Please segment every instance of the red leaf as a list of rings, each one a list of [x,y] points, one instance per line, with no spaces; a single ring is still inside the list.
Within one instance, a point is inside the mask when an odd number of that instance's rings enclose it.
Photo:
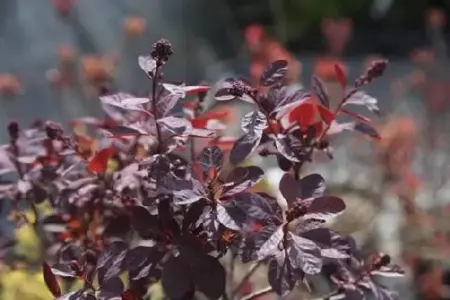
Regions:
[[[95,154],[94,158],[89,162],[87,168],[88,166],[89,171],[96,173],[103,173],[106,171],[108,164],[109,159],[110,159],[114,152],[113,148],[109,147],[101,150]]]
[[[321,119],[328,125],[331,124],[331,123],[335,118],[336,117],[335,114],[325,107],[321,105],[318,105],[318,108]]]
[[[358,119],[364,122],[371,122],[371,120],[370,119],[366,117],[355,113],[347,110],[345,109],[341,109],[341,112],[348,115]]]
[[[58,282],[55,276],[51,270],[51,267],[45,262],[42,263],[43,270],[43,274],[44,280],[49,290],[53,295],[55,297],[59,297],[62,295],[60,287]]]
[[[309,102],[300,105],[294,108],[289,114],[289,122],[293,122],[296,121],[299,123],[300,127],[304,128],[310,125],[313,121],[316,115],[316,109],[314,104]]]
[[[139,298],[129,289],[125,291],[124,291],[121,296],[121,299],[124,300],[136,300]]]
[[[346,81],[346,77],[340,65],[338,64],[336,64],[334,65],[337,79],[341,85],[344,90],[347,84]]]

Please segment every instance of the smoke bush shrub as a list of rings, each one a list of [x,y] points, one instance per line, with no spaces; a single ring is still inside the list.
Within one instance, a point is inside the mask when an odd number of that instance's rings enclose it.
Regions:
[[[188,86],[167,81],[162,75],[163,68],[173,53],[171,45],[167,40],[159,40],[149,55],[139,57],[138,63],[148,77],[153,90],[148,97],[137,97],[123,92],[99,97],[105,113],[104,119],[89,117],[73,120],[73,124],[83,124],[90,127],[91,135],[76,134],[68,137],[60,125],[50,122],[38,122],[28,129],[22,130],[17,122],[11,122],[8,127],[10,142],[0,150],[2,174],[11,173],[18,178],[1,184],[1,196],[10,202],[17,221],[31,223],[42,239],[45,246],[47,261],[42,264],[44,280],[56,299],[147,299],[148,286],[160,281],[165,294],[171,299],[191,299],[198,292],[210,299],[236,299],[242,286],[260,264],[267,264],[269,287],[243,297],[248,300],[272,292],[285,296],[298,284],[308,287],[312,276],[319,274],[329,279],[334,288],[324,299],[363,299],[370,294],[377,299],[394,299],[395,294],[372,280],[375,275],[394,276],[402,273],[398,266],[392,265],[388,255],[375,255],[368,260],[361,255],[351,237],[343,236],[327,227],[327,221],[345,210],[344,200],[325,193],[324,179],[318,174],[302,175],[303,166],[311,161],[315,152],[331,153],[329,137],[345,130],[362,132],[372,138],[380,138],[369,119],[348,110],[351,105],[363,105],[373,112],[378,112],[376,100],[359,89],[382,74],[387,65],[386,61],[378,61],[349,88],[342,70],[336,65],[337,77],[342,86],[342,99],[336,110],[331,109],[327,92],[320,79],[313,77],[311,90],[293,90],[283,83],[288,66],[285,60],[274,61],[265,70],[258,86],[251,86],[245,79],[233,78],[221,82],[215,97],[218,101],[245,100],[255,108],[241,119],[242,136],[234,141],[221,135],[221,116],[203,111],[202,105],[209,86]],[[287,209],[282,210],[273,196],[252,189],[264,176],[264,171],[258,166],[243,166],[242,162],[252,155],[275,156],[285,173],[279,184],[279,189],[287,204]],[[230,252],[244,263],[254,263],[241,283],[226,292],[226,272],[219,260]],[[47,201],[53,209],[51,214],[41,215],[36,206]],[[32,219],[24,218],[21,209],[25,206],[30,207],[36,216]],[[341,113],[352,116],[354,121],[339,124],[336,120]],[[75,280],[82,280],[82,288],[68,293]],[[225,171],[226,159],[235,167]],[[180,101],[184,110],[176,110]],[[197,149],[200,142],[207,147]]]

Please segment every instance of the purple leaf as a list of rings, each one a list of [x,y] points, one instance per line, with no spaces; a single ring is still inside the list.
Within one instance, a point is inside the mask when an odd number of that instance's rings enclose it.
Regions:
[[[52,273],[56,276],[58,276],[68,278],[73,278],[77,276],[77,273],[67,264],[58,263],[58,264],[53,265],[51,268]]]
[[[318,174],[312,174],[308,175],[297,181],[289,173],[285,173],[280,181],[279,189],[281,193],[286,200],[290,208],[297,204],[301,199],[305,199],[314,198],[322,196],[325,189],[325,185],[323,177]]]
[[[228,176],[224,185],[222,197],[231,196],[246,190],[252,187],[258,183],[262,179],[264,175],[264,171],[260,168],[256,166],[249,166],[247,167],[238,167],[233,170]]]
[[[223,154],[221,149],[217,146],[211,146],[203,149],[197,159],[199,165],[202,171],[206,174],[211,170],[213,169],[218,173],[220,173],[222,167],[223,161]]]
[[[311,202],[307,208],[307,212],[304,218],[310,218],[323,220],[327,221],[332,218],[336,216],[344,211],[346,207],[344,201],[338,197],[330,196],[321,196],[323,197],[314,198]]]
[[[191,124],[187,119],[179,117],[170,116],[157,120],[161,127],[172,134],[179,135],[177,136],[187,135],[189,134],[192,128]]]
[[[361,122],[357,122],[354,127],[354,131],[355,130],[364,134],[370,137],[377,139],[381,139],[381,137],[377,130],[370,125],[366,123]]]
[[[110,105],[119,108],[124,109],[137,110],[143,110],[142,105],[143,104],[148,102],[150,100],[147,98],[137,98],[132,95],[124,93],[116,93],[118,94],[114,94],[105,96],[101,96],[100,99],[103,104]]]
[[[165,90],[162,91],[160,95],[156,100],[156,114],[159,118],[167,116],[177,104],[179,102],[180,98],[177,94],[170,93],[169,91]]]
[[[258,250],[256,254],[256,260],[262,260],[270,256],[275,254],[279,250],[279,246],[282,241],[284,237],[284,233],[283,226],[275,227],[277,226],[267,226],[262,229],[261,234],[261,238],[264,238],[265,240],[261,245]]]
[[[329,97],[328,92],[324,83],[321,79],[313,75],[312,80],[312,84],[311,88],[313,93],[319,100],[321,104],[327,108],[329,108],[330,103],[329,102]]]
[[[267,120],[264,114],[258,110],[245,114],[241,121],[241,127],[244,132],[248,134],[248,133],[252,133],[254,135],[262,135],[262,131],[267,127]]]
[[[273,209],[273,207],[267,198],[263,197],[261,194],[244,192],[238,194],[234,196],[236,206],[244,212],[248,219],[261,221],[267,223],[281,224],[281,215],[277,214],[279,213]]]
[[[292,290],[294,288],[297,281],[297,277],[294,268],[286,260],[282,259],[280,264],[276,259],[272,259],[269,263],[268,268],[268,280],[270,285],[273,289],[279,296],[284,297],[288,295]]]
[[[260,80],[260,84],[264,86],[269,86],[274,84],[283,80],[286,75],[288,68],[288,62],[285,60],[277,60],[271,63],[270,63],[263,73]]]
[[[236,222],[230,215],[227,210],[227,208],[222,205],[218,204],[216,207],[217,219],[218,222],[229,229],[238,231],[241,229],[239,225]]]
[[[301,141],[295,137],[291,135],[282,134],[278,134],[275,142],[277,150],[287,159],[293,162],[300,162],[299,155],[302,152],[303,148]]]
[[[322,262],[320,248],[312,241],[308,239],[298,236],[291,234],[292,240],[292,244],[289,250],[289,255],[293,265],[297,268],[308,274],[312,275],[320,273],[322,266]]]
[[[344,131],[353,131],[355,128],[355,122],[337,123],[336,121],[332,121],[331,125],[328,131],[327,132],[328,135],[331,135],[340,133]]]
[[[186,96],[186,93],[182,86],[175,85],[167,83],[163,83],[162,86],[168,91],[172,94],[178,96],[178,97],[183,98]]]
[[[124,289],[124,285],[122,281],[119,277],[116,276],[109,279],[103,283],[100,287],[100,291],[98,295],[98,299],[101,300],[107,300],[119,298],[122,293]]]

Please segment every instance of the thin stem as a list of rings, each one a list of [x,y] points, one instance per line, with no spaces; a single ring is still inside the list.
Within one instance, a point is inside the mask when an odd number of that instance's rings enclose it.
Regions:
[[[230,299],[234,299],[237,293],[241,290],[244,285],[248,280],[257,270],[262,264],[263,261],[258,261],[257,263],[251,266],[251,267],[246,274],[242,279],[235,289],[232,291]]]
[[[268,286],[264,288],[252,293],[241,298],[240,300],[251,300],[256,298],[267,294],[273,292],[273,288],[270,286]]]
[[[161,131],[158,122],[157,110],[156,95],[157,82],[161,65],[161,64],[158,60],[155,70],[152,82],[152,97],[151,102],[153,115],[154,115],[156,131],[157,131],[157,137],[158,145],[157,152],[160,153],[161,151]]]

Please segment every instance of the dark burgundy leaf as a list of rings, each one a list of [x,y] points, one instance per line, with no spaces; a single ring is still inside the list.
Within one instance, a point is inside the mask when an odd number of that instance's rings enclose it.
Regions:
[[[358,131],[370,137],[377,139],[381,139],[381,137],[377,130],[370,125],[366,123],[361,122],[357,122],[354,127],[354,130]]]
[[[172,257],[164,264],[161,281],[162,287],[166,295],[171,299],[188,299],[186,296],[191,294],[195,290],[194,285],[191,280],[193,274],[180,257]]]
[[[285,173],[282,177],[279,183],[279,190],[284,198],[285,198],[288,204],[288,205],[296,202],[297,197],[299,197],[299,187],[298,189],[299,181],[298,183],[291,174],[287,173]]]
[[[298,185],[300,189],[299,193],[299,197],[303,199],[309,198],[313,198],[322,196],[324,191],[325,191],[325,181],[323,177],[321,175],[317,174],[311,174],[304,177],[299,180],[299,185]]]
[[[231,196],[246,190],[252,187],[258,183],[262,179],[264,175],[264,171],[260,168],[256,166],[249,166],[247,167],[238,167],[233,170],[229,175],[224,186],[223,192],[222,196],[224,197]]]
[[[213,169],[218,173],[219,173],[222,167],[223,161],[223,154],[221,149],[217,146],[211,146],[204,148],[201,153],[197,159],[200,167],[202,171],[206,174],[212,169]]]
[[[294,287],[297,281],[297,277],[294,270],[293,266],[287,261],[283,259],[279,262],[275,259],[271,259],[269,263],[268,270],[268,280],[270,285],[279,296],[284,297],[290,293]]]
[[[296,203],[301,202],[301,199],[305,199],[314,198],[322,196],[325,189],[325,185],[323,177],[318,174],[312,174],[308,175],[297,181],[289,174],[287,173],[283,175],[281,181],[280,179],[279,189],[281,193],[286,200],[289,208],[293,207]]]
[[[314,242],[308,239],[295,235],[291,235],[293,241],[291,246],[289,249],[289,256],[292,263],[294,267],[300,269],[307,274],[313,275],[320,273],[322,266],[322,261],[320,249]]]
[[[201,264],[198,265],[192,269],[192,277],[195,284],[198,290],[204,294],[209,299],[218,299],[225,293],[226,273],[224,268],[217,259],[211,256],[205,256]]]
[[[204,187],[198,180],[192,179],[191,181],[181,180],[171,180],[171,183],[164,189],[169,193],[171,192],[173,195],[174,202],[179,205],[191,204],[205,198],[207,199],[207,195],[205,193]]]
[[[277,225],[281,224],[281,216],[274,211],[273,207],[267,198],[263,197],[261,194],[245,192],[235,195],[235,202],[236,206],[240,208],[251,221],[257,220],[268,224],[272,223]]]
[[[312,80],[312,84],[311,88],[313,93],[319,100],[321,104],[327,108],[329,108],[330,107],[329,98],[328,92],[324,83],[321,79],[313,75]]]
[[[263,73],[260,80],[260,84],[264,86],[269,86],[274,84],[283,80],[286,75],[288,68],[288,62],[285,60],[277,60],[271,63],[270,63]]]
[[[134,228],[141,238],[147,239],[148,238],[154,237],[155,232],[159,232],[159,222],[156,216],[150,214],[150,212],[143,206],[134,206],[129,209],[131,214],[130,219],[132,227]]]
[[[235,142],[231,150],[230,155],[230,162],[235,165],[236,165],[244,161],[250,154],[256,150],[259,145],[261,138],[261,136],[249,134],[245,134]]]
[[[331,196],[324,196],[313,199],[309,205],[307,209],[307,213],[305,217],[324,220],[326,221],[334,217],[344,211],[346,206],[343,200],[337,197]]]
[[[55,297],[59,297],[62,295],[60,286],[55,276],[52,271],[50,266],[45,262],[42,263],[43,270],[43,274],[44,280],[49,290],[52,294]]]

